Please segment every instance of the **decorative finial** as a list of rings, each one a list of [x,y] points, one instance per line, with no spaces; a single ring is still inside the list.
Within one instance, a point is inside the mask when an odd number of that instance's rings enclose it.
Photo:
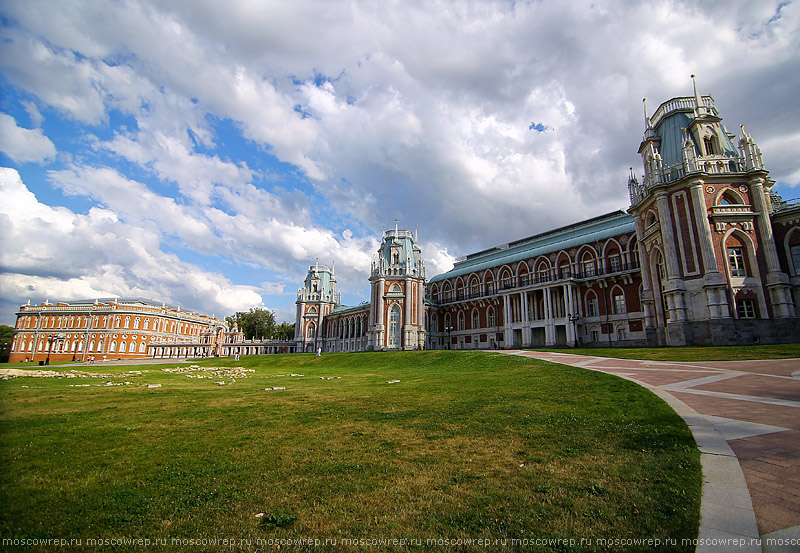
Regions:
[[[693,75],[692,73],[691,77],[693,84],[694,94],[696,102],[696,107],[699,111],[700,110],[702,106],[702,101],[698,92],[695,77],[694,73]]]
[[[398,232],[398,220],[396,217],[395,222],[395,236],[397,236]]]

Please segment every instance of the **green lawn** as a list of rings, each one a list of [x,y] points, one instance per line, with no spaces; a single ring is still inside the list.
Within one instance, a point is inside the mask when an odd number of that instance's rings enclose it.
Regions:
[[[174,551],[173,538],[193,551],[228,549],[202,545],[211,539],[236,539],[235,551],[277,550],[268,539],[320,540],[320,546],[299,542],[281,551],[361,551],[378,539],[421,540],[422,545],[373,546],[372,550],[488,551],[484,544],[466,545],[458,539],[506,539],[505,551],[614,551],[596,539],[683,539],[697,536],[701,479],[699,455],[688,427],[665,403],[639,386],[610,375],[490,352],[418,352],[269,356],[207,361],[199,365],[238,366],[256,370],[243,378],[192,378],[155,367],[92,367],[94,371],[119,375],[132,369],[148,372],[109,379],[129,385],[103,386],[105,379],[14,379],[0,382],[0,539],[82,539],[80,551],[113,549],[87,546],[87,539],[147,538],[151,551]],[[533,545],[535,539],[560,539],[576,541]],[[679,545],[658,551],[692,551]],[[633,547],[623,551],[651,551],[651,546]],[[42,546],[24,550],[53,550]]]
[[[789,344],[732,346],[701,346],[679,347],[664,347],[658,348],[642,347],[626,348],[622,347],[590,348],[561,348],[553,351],[603,357],[626,359],[669,361],[725,361],[800,358],[800,344]],[[535,348],[542,351],[547,348]]]

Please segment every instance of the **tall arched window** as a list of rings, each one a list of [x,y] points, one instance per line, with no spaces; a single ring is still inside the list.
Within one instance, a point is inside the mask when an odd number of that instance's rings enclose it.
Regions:
[[[612,297],[612,308],[614,314],[622,314],[626,313],[626,305],[624,292],[621,287],[616,287],[611,291]]]
[[[487,310],[487,325],[488,327],[492,327],[496,326],[495,323],[495,313],[493,308],[489,307]]]
[[[465,330],[465,317],[463,312],[459,312],[458,317],[458,330]]]
[[[476,329],[480,328],[479,318],[479,314],[477,310],[473,310],[472,315],[472,324],[471,329]]]
[[[400,307],[396,304],[390,309],[389,332],[389,347],[393,349],[397,349],[401,346],[400,339],[400,322],[401,314]]]
[[[586,296],[586,306],[585,317],[595,317],[599,315],[598,299],[593,291],[589,291]]]

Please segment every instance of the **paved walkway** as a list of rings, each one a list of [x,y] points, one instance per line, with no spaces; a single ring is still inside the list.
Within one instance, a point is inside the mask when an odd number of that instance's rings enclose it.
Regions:
[[[699,541],[712,543],[715,539],[746,540],[746,547],[731,540],[728,546],[698,547],[697,551],[746,551],[776,553],[800,551],[800,359],[722,362],[665,362],[612,359],[566,353],[511,350],[507,353],[600,371],[626,378],[652,390],[670,404],[692,429],[701,453],[704,480]]]

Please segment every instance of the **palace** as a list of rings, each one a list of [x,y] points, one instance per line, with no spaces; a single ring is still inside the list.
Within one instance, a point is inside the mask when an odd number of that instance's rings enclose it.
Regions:
[[[291,342],[246,342],[236,328],[228,330],[222,321],[137,298],[21,306],[9,361],[38,360],[52,353],[60,359],[84,359],[86,355],[107,355],[114,358],[200,356],[289,352],[506,348],[549,346],[721,345],[800,341],[800,204],[785,204],[774,193],[759,147],[743,127],[739,140],[725,128],[712,97],[699,95],[695,84],[693,96],[673,98],[661,104],[651,117],[644,108],[644,136],[638,150],[645,170],[640,180],[631,172],[627,182],[631,207],[464,256],[447,272],[427,279],[417,233],[396,228],[385,231],[370,271],[370,301],[353,307],[342,306],[333,267],[312,264],[296,299],[295,339]]]
[[[504,244],[460,258],[451,270],[426,281],[416,235],[406,230],[386,231],[371,272],[371,301],[355,307],[341,307],[331,267],[312,265],[297,300],[296,339],[299,351],[356,351],[378,349],[460,349],[568,346],[751,344],[800,341],[800,204],[788,205],[775,196],[758,146],[743,129],[737,144],[724,126],[712,97],[698,94],[695,84],[693,96],[674,98],[660,105],[652,116],[644,112],[645,132],[639,150],[645,170],[640,183],[632,171],[628,180],[630,208]]]
[[[183,355],[201,355],[201,343],[209,347],[223,328],[223,323],[215,318],[183,311],[179,308],[140,298],[103,298],[99,299],[51,303],[46,301],[38,305],[22,305],[18,314],[9,362],[65,360],[83,361],[94,355],[98,359],[123,359],[152,357],[158,343],[181,343]]]

